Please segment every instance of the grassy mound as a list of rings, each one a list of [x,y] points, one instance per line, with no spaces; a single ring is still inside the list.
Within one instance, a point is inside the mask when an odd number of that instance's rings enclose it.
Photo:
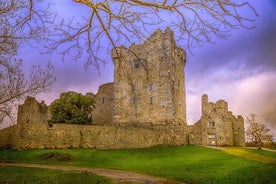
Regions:
[[[67,153],[62,153],[52,152],[50,153],[46,153],[41,155],[39,158],[43,160],[48,160],[59,161],[68,162],[72,162],[74,161],[72,157]]]

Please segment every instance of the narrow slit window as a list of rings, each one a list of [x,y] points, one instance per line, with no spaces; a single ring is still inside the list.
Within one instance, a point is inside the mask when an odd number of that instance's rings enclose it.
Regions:
[[[165,101],[161,101],[160,105],[163,107],[165,107]]]
[[[131,86],[131,90],[134,91],[136,90],[136,88],[135,84],[132,84]]]
[[[154,89],[154,84],[152,82],[149,86],[150,91],[153,91]]]
[[[137,104],[137,98],[133,97],[135,98],[132,98],[132,104],[135,105]]]
[[[152,106],[153,102],[153,97],[150,97],[150,103]]]

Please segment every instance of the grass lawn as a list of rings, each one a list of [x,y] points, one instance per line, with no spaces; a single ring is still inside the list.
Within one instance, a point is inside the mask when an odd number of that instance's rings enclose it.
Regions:
[[[53,150],[38,150],[14,151],[4,150],[0,151],[0,160],[7,161],[22,162],[26,162],[46,164],[67,165],[96,168],[106,168],[122,170],[128,170],[177,180],[188,183],[221,183],[225,184],[230,183],[276,183],[276,170],[275,157],[276,153],[267,153],[266,151],[258,152],[248,150],[244,148],[232,148],[230,152],[197,146],[158,146],[154,148],[130,150],[99,150],[77,149]],[[42,156],[51,153],[57,153],[71,156],[70,161],[60,161],[55,159],[42,160]],[[246,158],[240,154],[232,154],[239,151],[251,153],[251,159]],[[269,159],[264,163],[260,160],[254,161],[253,157],[257,155],[262,159]]]
[[[276,153],[274,152],[263,150],[263,149],[261,150],[249,148],[233,147],[228,147],[230,148],[225,148],[225,151],[230,154],[244,158],[250,160],[258,161],[264,163],[272,163],[276,164]]]
[[[1,184],[24,183],[47,184],[70,184],[74,183],[89,184],[112,184],[111,180],[108,179],[104,177],[95,175],[93,174],[85,173],[69,172],[44,169],[34,168],[12,167],[0,167],[0,182]]]

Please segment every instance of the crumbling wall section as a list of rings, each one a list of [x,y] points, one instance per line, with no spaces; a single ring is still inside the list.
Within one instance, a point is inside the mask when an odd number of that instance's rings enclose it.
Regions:
[[[10,126],[12,127],[8,127],[0,130],[0,149],[7,149],[12,147],[13,133],[12,134],[13,128],[15,126]]]
[[[43,100],[40,104],[34,97],[32,97],[28,96],[23,104],[18,106],[18,124],[34,122],[41,123],[48,123],[48,121],[50,118],[50,113],[49,109]]]
[[[103,125],[98,125],[94,124],[90,125],[64,124],[48,124],[47,118],[49,117],[48,108],[43,102],[39,103],[32,97],[28,97],[24,103],[19,106],[18,123],[11,127],[1,130],[0,131],[0,148],[10,148],[19,150],[22,149],[34,149],[57,148],[85,148],[108,149],[144,148],[162,144],[175,145],[187,144],[187,140],[184,133],[180,130],[172,131],[174,130],[168,132],[166,128],[162,127],[142,127],[138,125],[126,126],[115,126],[110,123],[107,123]],[[102,95],[98,97],[101,99]],[[108,87],[104,89],[109,89]]]
[[[238,116],[233,122],[233,144],[239,146],[245,146],[245,133],[244,124],[244,120],[242,116]]]
[[[95,107],[97,107],[93,110],[92,115],[93,120],[92,124],[102,125],[106,125],[113,124],[113,116],[114,112],[113,109],[114,104],[113,91],[113,83],[108,83],[100,86],[96,95],[89,93],[85,95],[92,97],[95,101]]]
[[[242,116],[235,117],[230,110],[228,112],[228,103],[223,100],[219,100],[215,103],[208,101],[208,97],[205,93],[202,97],[202,114],[200,120],[192,126],[191,130],[189,134],[191,138],[190,142],[195,142],[195,144],[207,145],[228,146],[245,146],[244,139],[244,122]]]

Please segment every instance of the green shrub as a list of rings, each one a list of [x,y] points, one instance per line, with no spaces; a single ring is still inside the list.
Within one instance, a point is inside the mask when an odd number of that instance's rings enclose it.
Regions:
[[[92,116],[91,112],[95,107],[95,102],[93,98],[86,96],[83,95],[79,93],[71,92],[66,92],[61,94],[59,99],[55,100],[50,106],[50,110],[52,118],[49,122],[50,126],[53,123],[60,123],[79,124],[91,124],[92,122]]]

